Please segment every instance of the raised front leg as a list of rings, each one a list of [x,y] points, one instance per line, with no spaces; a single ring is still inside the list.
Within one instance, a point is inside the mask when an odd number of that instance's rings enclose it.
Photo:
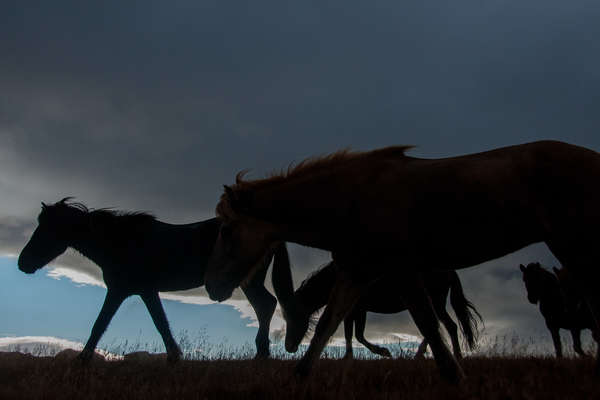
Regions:
[[[125,293],[114,289],[108,288],[104,302],[100,312],[94,324],[89,338],[84,348],[78,357],[82,361],[87,362],[91,359],[95,349],[100,339],[117,310],[127,296]]]
[[[574,347],[574,351],[579,355],[581,356],[585,356],[585,353],[582,348],[581,343],[581,329],[572,329],[570,330],[573,342]]]
[[[145,292],[140,295],[146,306],[156,327],[162,338],[168,355],[167,360],[171,362],[177,362],[181,357],[182,353],[172,335],[166,315],[163,308],[157,291],[152,292]]]
[[[268,358],[270,354],[269,342],[269,337],[270,323],[277,304],[277,300],[264,286],[265,277],[267,272],[267,267],[256,273],[252,280],[247,286],[242,289],[253,308],[257,316],[259,327],[255,340],[256,348],[257,349],[256,358]]]
[[[347,273],[340,268],[336,282],[333,288],[327,305],[323,314],[319,320],[314,335],[306,352],[296,367],[296,372],[300,375],[305,376],[309,374],[314,364],[318,359],[329,339],[341,322],[350,311],[359,299],[362,294],[368,289],[368,284],[350,279]]]
[[[384,347],[375,345],[367,341],[364,335],[365,328],[366,324],[366,311],[361,311],[357,313],[355,319],[356,325],[355,334],[358,341],[366,347],[372,352],[379,355],[386,357],[391,357],[389,350]]]
[[[345,340],[346,352],[344,356],[345,359],[353,359],[353,349],[352,342],[353,336],[354,320],[354,316],[352,311],[349,316],[344,319],[344,328]]]
[[[423,336],[427,339],[438,367],[443,378],[451,382],[458,382],[465,377],[463,370],[450,352],[443,339],[440,333],[438,320],[430,299],[423,285],[422,279],[420,273],[406,278],[406,281],[412,283],[404,287],[406,295],[404,297],[408,304],[409,311],[415,323]]]
[[[556,355],[557,358],[561,358],[563,357],[562,350],[562,345],[558,327],[551,326],[547,324],[547,326],[550,331],[555,349]]]

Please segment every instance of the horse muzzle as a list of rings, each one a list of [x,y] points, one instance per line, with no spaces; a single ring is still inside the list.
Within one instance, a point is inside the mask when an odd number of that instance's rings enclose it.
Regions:
[[[33,274],[40,268],[35,265],[38,263],[34,263],[33,260],[20,256],[18,260],[18,266],[19,270],[27,274]]]
[[[223,286],[211,285],[207,283],[206,285],[206,289],[208,293],[211,300],[221,302],[226,300],[231,297],[234,289],[229,287]]]

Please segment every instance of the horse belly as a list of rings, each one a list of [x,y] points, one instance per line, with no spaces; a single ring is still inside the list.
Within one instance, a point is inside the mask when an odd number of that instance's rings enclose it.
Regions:
[[[157,285],[160,291],[165,291],[186,290],[196,288],[204,285],[204,269],[199,267],[198,265],[193,264],[189,265],[178,266],[178,268],[168,269],[163,270],[159,275],[158,273]]]
[[[363,242],[373,246],[370,252],[376,254],[385,254],[386,258],[402,260],[406,267],[455,269],[467,267],[509,254],[531,244],[544,240],[544,230],[534,213],[509,202],[498,204],[495,200],[483,199],[462,199],[442,198],[438,197],[433,201],[407,207],[408,212],[398,218],[381,218],[389,227],[374,235],[375,228],[365,229],[371,234],[364,237]]]

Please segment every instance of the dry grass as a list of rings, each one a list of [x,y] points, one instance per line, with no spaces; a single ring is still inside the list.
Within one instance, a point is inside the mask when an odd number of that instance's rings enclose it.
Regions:
[[[6,352],[0,359],[0,399],[51,399],[55,398],[74,399],[222,399],[233,398],[256,399],[431,399],[583,399],[600,398],[600,379],[594,375],[594,364],[591,358],[558,360],[548,357],[477,357],[464,360],[463,365],[468,378],[462,385],[455,387],[441,381],[432,360],[415,361],[406,359],[386,360],[359,360],[351,361],[322,359],[309,379],[297,379],[293,373],[294,360],[186,360],[172,366],[159,359],[142,362],[125,361],[95,362],[88,366],[82,366],[75,361],[58,360],[51,357],[9,356]]]
[[[296,361],[278,345],[271,347],[276,360],[253,361],[254,347],[249,344],[234,349],[225,342],[215,346],[209,344],[203,331],[194,337],[183,331],[178,338],[186,359],[172,366],[159,357],[136,360],[95,361],[85,367],[75,360],[53,357],[52,349],[40,346],[35,353],[38,357],[14,353],[0,353],[0,399],[149,399],[225,399],[232,398],[255,399],[474,399],[600,399],[600,378],[595,373],[592,357],[557,360],[549,356],[545,342],[539,339],[524,340],[515,335],[487,338],[475,355],[462,361],[468,379],[459,386],[452,386],[441,380],[433,360],[413,361],[411,348],[399,343],[387,344],[395,359],[375,359],[366,351],[355,351],[360,360],[331,359],[344,355],[344,348],[329,347],[310,377],[301,380],[293,374]],[[161,350],[159,344],[112,343],[107,350],[118,355],[143,350],[154,352]],[[593,348],[587,347],[588,352],[593,355]]]

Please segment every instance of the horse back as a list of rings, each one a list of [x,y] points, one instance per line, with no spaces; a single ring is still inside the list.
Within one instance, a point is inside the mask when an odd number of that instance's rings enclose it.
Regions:
[[[397,249],[401,261],[421,268],[436,265],[442,268],[466,267],[508,254],[530,244],[543,241],[553,235],[575,229],[583,232],[600,223],[600,155],[592,150],[559,142],[543,141],[457,157],[441,159],[406,158],[397,162],[393,160],[382,160],[370,170],[352,175],[353,187],[362,187],[360,193],[347,194],[353,203],[362,205],[348,208],[349,218],[360,230],[349,230],[347,222],[339,232],[340,249],[334,249],[340,254],[347,250],[352,252],[347,257],[356,259],[356,253],[369,254],[391,254],[385,249]]]
[[[122,251],[121,257],[115,257],[114,263],[105,263],[102,267],[107,285],[111,280],[116,284],[142,289],[149,287],[161,291],[184,290],[198,287],[204,285],[204,276],[206,264],[210,255],[220,227],[220,221],[215,218],[195,223],[182,225],[170,224],[159,221],[155,221],[152,226],[139,233],[138,237],[132,238]]]

